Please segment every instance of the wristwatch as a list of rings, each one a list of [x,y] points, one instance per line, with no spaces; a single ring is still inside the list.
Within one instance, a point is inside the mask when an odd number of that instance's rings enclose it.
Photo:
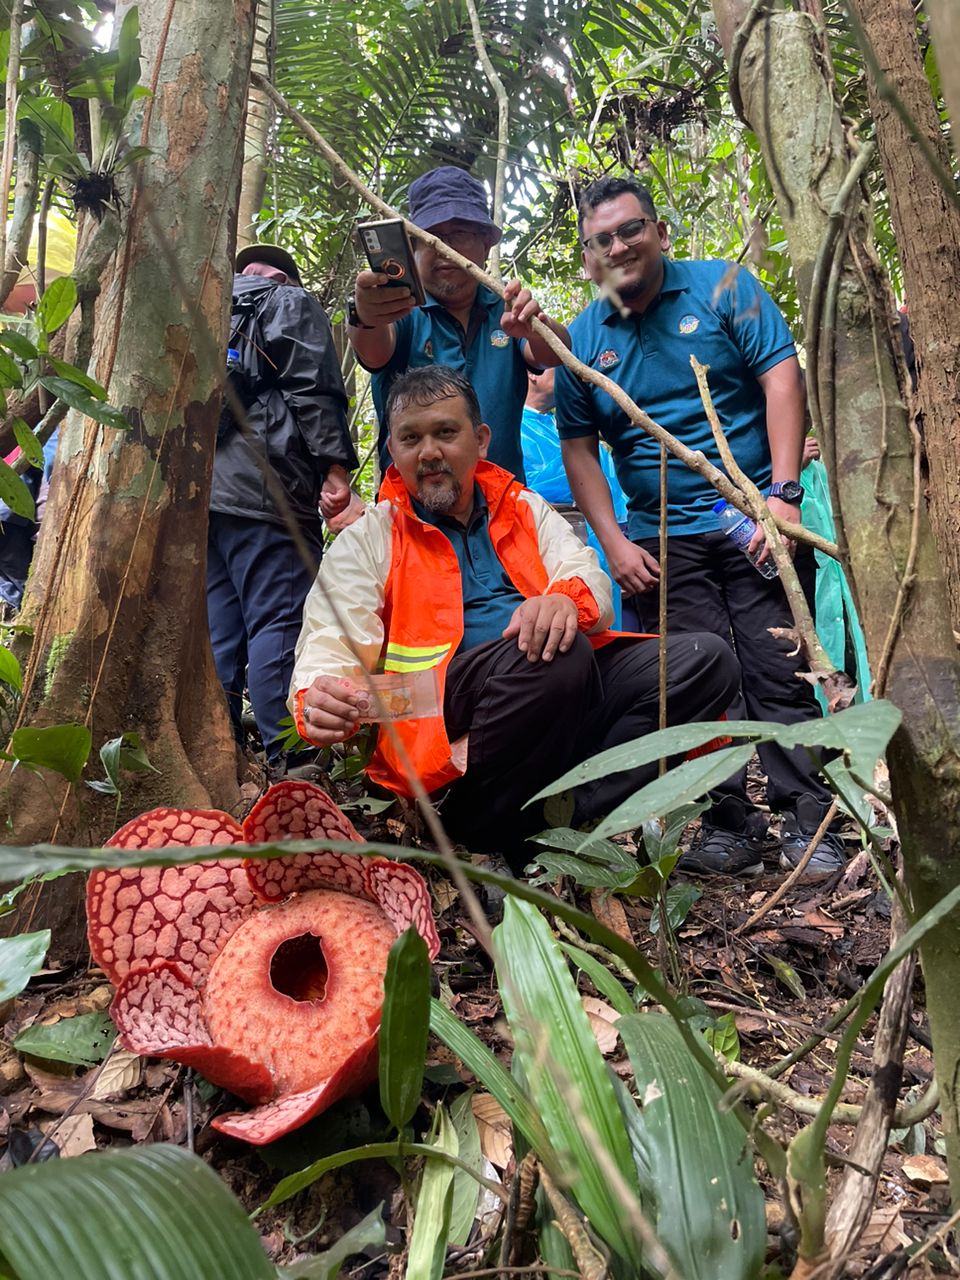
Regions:
[[[777,497],[790,504],[797,504],[801,502],[804,496],[804,489],[798,480],[787,480],[773,483],[769,488],[768,497]]]
[[[356,306],[355,297],[352,295],[347,298],[346,309],[347,322],[350,327],[362,329],[370,329],[374,327],[363,323],[359,317]]]

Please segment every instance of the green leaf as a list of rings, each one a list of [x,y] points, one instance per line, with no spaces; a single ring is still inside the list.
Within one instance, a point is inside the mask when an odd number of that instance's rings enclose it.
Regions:
[[[110,1017],[107,1013],[91,1013],[68,1018],[48,1026],[35,1025],[20,1033],[14,1041],[14,1047],[24,1054],[82,1066],[92,1066],[102,1061],[111,1048],[117,1032]]]
[[[17,330],[12,328],[0,329],[0,345],[7,348],[23,360],[35,359],[38,354],[36,347],[28,338]]]
[[[442,1280],[449,1236],[454,1186],[454,1171],[451,1166],[430,1160],[424,1167],[415,1213],[413,1228],[409,1238],[406,1274],[419,1280]],[[456,1133],[447,1115],[446,1109],[441,1104],[437,1110],[438,1122],[437,1133],[432,1145],[438,1149],[452,1155],[458,1154]]]
[[[18,515],[28,520],[33,520],[35,516],[35,505],[33,497],[22,478],[4,461],[0,459],[0,500],[4,501],[14,514]]]
[[[720,1111],[721,1090],[693,1059],[675,1024],[664,1015],[650,1013],[621,1018],[617,1024],[635,1073],[641,1108],[640,1124],[633,1129],[634,1140],[641,1143],[637,1158],[649,1181],[643,1188],[656,1207],[655,1231],[685,1280],[753,1280],[759,1273],[766,1246],[765,1200],[756,1180],[743,1129],[731,1114]]]
[[[598,959],[582,949],[572,944],[561,942],[561,948],[573,961],[576,966],[591,980],[596,988],[608,1001],[619,1014],[628,1015],[636,1011],[628,994],[609,970]]]
[[[77,305],[77,286],[72,276],[61,276],[51,282],[40,299],[36,311],[36,322],[40,329],[49,336],[56,332],[67,320]]]
[[[0,938],[0,1003],[12,999],[25,988],[29,980],[42,966],[51,938],[50,929],[19,935],[9,938]]]
[[[630,831],[652,818],[670,812],[679,806],[698,799],[734,774],[749,761],[755,750],[754,743],[726,748],[687,761],[646,785],[627,799],[600,823],[593,834],[594,838]]]
[[[673,931],[680,927],[693,905],[702,895],[702,890],[695,885],[684,883],[669,886],[664,892],[664,899],[668,926]],[[661,920],[659,910],[654,910],[649,925],[650,933],[655,935],[659,931]]]
[[[19,365],[4,351],[0,349],[0,383],[6,387],[22,387],[22,375]]]
[[[383,1201],[360,1222],[343,1234],[330,1248],[308,1260],[283,1267],[282,1274],[283,1280],[337,1280],[347,1259],[368,1249],[382,1250],[386,1236],[382,1214],[383,1206]]]
[[[806,991],[800,978],[793,966],[784,960],[770,953],[764,952],[763,957],[771,967],[779,981],[801,1001],[806,999]]]
[[[120,789],[120,772],[124,769],[136,773],[151,772],[156,773],[160,772],[148,759],[138,734],[129,731],[120,736],[109,740],[102,745],[99,752],[111,790],[106,790],[102,784],[95,786],[92,781],[88,784],[96,790],[103,790],[108,794],[117,794]]]
[[[133,92],[137,85],[140,75],[139,9],[135,6],[128,10],[119,31],[117,42],[117,60],[113,92],[113,102],[123,116],[133,100]]]
[[[480,1192],[480,1185],[476,1177],[471,1177],[464,1169],[457,1169],[454,1174],[453,1201],[451,1211],[448,1237],[450,1245],[463,1245],[467,1243],[476,1215]],[[481,1172],[483,1161],[478,1127],[471,1103],[474,1090],[470,1089],[458,1096],[450,1108],[450,1118],[456,1134],[458,1157],[471,1167],[478,1176]]]
[[[430,1004],[430,965],[425,941],[412,925],[392,945],[388,959],[384,985],[385,993],[379,1036],[379,1076],[381,1104],[385,1113],[398,1130],[402,1130],[412,1118],[420,1102],[429,1030]]]
[[[71,724],[63,724],[44,728],[24,727],[15,731],[11,737],[10,751],[22,766],[49,768],[72,782],[78,782],[89,755],[93,738],[88,727]]]
[[[107,397],[105,389],[92,378],[75,366],[48,354],[47,360],[59,376],[86,389],[95,400],[105,401]]]
[[[15,655],[4,646],[0,645],[0,680],[18,692],[22,691],[22,673],[20,664]]]
[[[153,153],[153,149],[146,146],[136,146],[125,149],[113,168],[113,173],[115,174],[141,160]]]
[[[562,875],[572,876],[582,887],[620,888],[630,883],[637,874],[637,858],[611,841],[603,840],[591,841],[584,846],[584,832],[559,826],[530,838],[533,843],[548,846],[550,851],[538,850],[531,854],[530,861],[544,868],[544,873],[529,880],[534,885],[552,881]],[[554,849],[569,851],[557,853]]]
[[[66,1160],[25,1165],[0,1176],[0,1235],[4,1260],[20,1280],[69,1276],[70,1280],[115,1280],[148,1277],[152,1280],[196,1280],[200,1277],[228,1277],[232,1280],[275,1280],[276,1273],[242,1207],[215,1172],[198,1157],[182,1149],[158,1143],[131,1151],[90,1153]]]
[[[22,418],[14,418],[12,425],[16,441],[32,467],[42,470],[44,466],[44,461],[43,447],[34,432]]]
[[[527,903],[511,896],[506,900],[504,920],[493,933],[498,983],[530,1094],[541,1116],[553,1147],[563,1154],[570,1190],[600,1236],[625,1260],[635,1257],[638,1246],[621,1198],[611,1193],[609,1173],[597,1156],[598,1145],[619,1172],[628,1191],[639,1197],[637,1178],[613,1086],[561,950],[541,914]]]
[[[63,378],[51,376],[43,376],[38,381],[56,397],[93,420],[118,430],[129,430],[132,426],[120,411],[94,398],[75,383]]]
[[[705,1027],[703,1033],[707,1042],[715,1052],[719,1053],[729,1061],[738,1061],[740,1057],[740,1043],[734,1015],[731,1011],[713,1020],[713,1025]]]

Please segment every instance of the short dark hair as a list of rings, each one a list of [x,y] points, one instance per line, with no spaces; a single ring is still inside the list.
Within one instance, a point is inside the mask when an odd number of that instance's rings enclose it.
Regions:
[[[409,369],[399,376],[391,385],[387,396],[384,413],[388,434],[394,410],[407,408],[410,404],[426,407],[440,400],[458,396],[464,400],[474,431],[483,423],[478,399],[473,386],[463,374],[446,365],[438,364]]]
[[[633,195],[649,215],[656,221],[657,216],[653,198],[648,188],[634,178],[606,176],[594,182],[581,193],[578,206],[578,232],[582,235],[584,218],[601,204],[611,201],[623,195]]]

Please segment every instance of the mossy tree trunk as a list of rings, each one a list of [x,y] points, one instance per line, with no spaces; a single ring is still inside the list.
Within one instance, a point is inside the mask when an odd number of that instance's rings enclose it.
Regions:
[[[808,383],[820,407],[824,449],[833,476],[837,514],[874,672],[885,671],[884,692],[902,711],[903,722],[890,747],[889,766],[908,886],[916,914],[922,914],[960,881],[960,676],[942,569],[922,498],[915,503],[915,450],[897,376],[892,300],[877,269],[854,186],[846,220],[829,217],[854,160],[828,76],[830,57],[822,30],[807,14],[777,12],[760,19],[742,50],[738,80],[745,116],[759,138],[788,239],[808,324]],[[960,1195],[960,954],[956,943],[959,920],[954,915],[921,948],[952,1187]],[[733,33],[750,8],[748,0],[713,0],[728,56]],[[832,272],[822,249],[833,227],[838,231],[839,256]],[[831,298],[835,299],[835,318],[830,324]]]
[[[126,774],[120,818],[158,804],[230,807],[237,799],[236,755],[208,640],[205,593],[207,514],[229,310],[246,97],[254,27],[254,0],[180,0],[170,30],[164,30],[166,3],[140,1],[143,78],[156,92],[143,100],[143,140],[152,150],[124,192],[119,246],[102,277],[90,371],[133,425],[130,432],[113,431],[71,412],[66,424],[22,619],[34,628],[22,719],[35,727],[67,722],[90,725],[95,753],[104,740],[135,730],[160,774]],[[115,828],[114,803],[48,774],[43,784],[22,770],[0,777],[0,818],[5,842],[98,842]],[[130,5],[117,5],[116,29]]]
[[[869,69],[867,84],[892,221],[898,243],[918,375],[918,406],[923,415],[925,449],[929,464],[929,513],[949,593],[953,628],[960,633],[960,331],[956,322],[960,309],[960,211],[927,163],[918,143]],[[916,18],[911,0],[853,0],[883,77],[893,86],[915,129],[937,157],[945,173],[951,173],[950,158],[919,50]]]

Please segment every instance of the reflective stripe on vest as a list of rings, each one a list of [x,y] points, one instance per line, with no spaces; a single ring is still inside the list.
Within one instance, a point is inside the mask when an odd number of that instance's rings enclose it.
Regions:
[[[415,646],[403,645],[390,641],[387,646],[384,662],[384,672],[406,673],[429,669],[439,665],[450,651],[452,644],[443,645]]]

